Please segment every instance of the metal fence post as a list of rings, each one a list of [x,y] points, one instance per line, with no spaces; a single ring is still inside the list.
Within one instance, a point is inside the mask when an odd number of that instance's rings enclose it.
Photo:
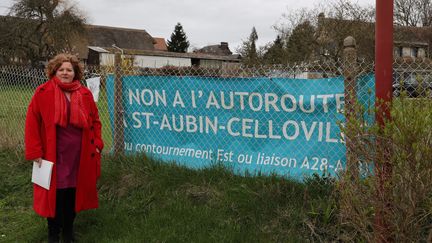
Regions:
[[[124,148],[124,133],[123,122],[124,116],[123,118],[124,112],[123,108],[122,81],[122,61],[120,52],[116,52],[114,62],[114,78],[115,76],[114,85],[114,115],[115,113],[114,122],[114,139],[113,143],[114,147],[114,154],[117,155],[123,154]]]
[[[387,120],[391,119],[390,110],[392,99],[393,65],[393,35],[394,30],[393,23],[394,1],[390,0],[384,1],[376,0],[376,13],[375,36],[375,66],[376,88],[376,113],[375,117],[380,129],[380,133],[384,132],[385,125]],[[375,170],[376,176],[378,180],[377,197],[378,198],[376,208],[374,229],[375,235],[375,242],[393,242],[391,229],[388,217],[392,209],[391,195],[387,183],[391,177],[392,172],[391,157],[391,151],[389,146],[385,146],[385,139],[377,139],[377,146],[380,156],[381,164],[376,166]]]
[[[358,73],[357,55],[356,42],[354,38],[349,36],[344,39],[343,62],[344,88],[345,101],[345,105],[346,125],[349,126],[351,119],[355,118],[355,108],[357,97],[356,87],[357,85],[356,81],[357,71]],[[352,150],[352,146],[350,146],[350,141],[349,137],[346,137],[346,153],[347,173],[351,176],[358,177],[358,167],[353,156]]]

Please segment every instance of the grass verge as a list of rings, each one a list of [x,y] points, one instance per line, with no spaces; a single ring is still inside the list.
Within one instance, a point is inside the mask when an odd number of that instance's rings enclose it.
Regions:
[[[315,221],[322,210],[317,209],[317,205],[326,206],[328,192],[324,190],[311,192],[308,183],[303,184],[274,176],[239,177],[220,165],[198,171],[191,170],[171,164],[167,164],[147,159],[143,156],[122,158],[104,156],[103,161],[102,176],[99,182],[100,209],[79,213],[75,225],[78,239],[83,242],[296,242],[315,237],[310,232],[307,222]],[[34,213],[32,209],[32,192],[30,180],[31,169],[30,162],[24,160],[21,153],[14,150],[0,150],[0,235],[0,241],[11,242],[40,242],[46,240],[47,230],[45,220]]]

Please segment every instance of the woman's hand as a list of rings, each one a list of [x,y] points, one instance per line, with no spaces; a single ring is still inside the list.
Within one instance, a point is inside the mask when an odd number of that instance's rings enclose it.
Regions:
[[[39,169],[41,167],[42,159],[43,158],[38,158],[33,161],[37,163],[38,163]]]
[[[96,152],[99,153],[100,153],[100,151],[97,147],[96,149]]]

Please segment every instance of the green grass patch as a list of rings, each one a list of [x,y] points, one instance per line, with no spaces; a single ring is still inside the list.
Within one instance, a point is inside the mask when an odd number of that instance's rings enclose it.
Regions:
[[[220,165],[215,165],[211,168],[195,171],[172,164],[167,164],[147,159],[143,156],[116,158],[105,155],[103,159],[102,174],[99,184],[100,208],[79,213],[75,225],[78,239],[83,242],[298,242],[312,237],[305,222],[316,219],[316,214],[312,210],[311,203],[319,201],[323,205],[328,202],[326,192],[314,192],[314,197],[309,196],[308,183],[303,184],[274,176],[240,177]],[[39,242],[45,240],[47,236],[46,221],[32,211],[32,191],[30,179],[31,163],[23,159],[21,152],[17,153],[12,150],[0,150],[0,235],[0,241],[13,242]]]
[[[25,119],[28,105],[34,92],[34,89],[29,87],[5,85],[5,86],[0,87],[0,144],[13,146],[22,145],[24,140],[24,133]],[[102,125],[102,135],[107,149],[111,148],[112,144],[112,138],[110,125],[108,108],[106,92],[102,91],[100,94],[99,100],[97,104]]]

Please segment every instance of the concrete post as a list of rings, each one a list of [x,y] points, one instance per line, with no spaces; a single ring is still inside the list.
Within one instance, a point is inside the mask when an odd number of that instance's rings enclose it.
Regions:
[[[355,109],[357,98],[356,85],[357,87],[356,78],[358,71],[356,42],[352,36],[350,36],[344,39],[343,62],[344,87],[345,103],[345,110],[347,129],[349,129],[350,120],[354,118],[355,120]],[[347,173],[351,176],[358,177],[358,166],[351,150],[350,141],[349,137],[345,137],[347,138],[346,143],[347,150],[346,151],[346,157]]]
[[[122,155],[124,151],[124,127],[123,123],[124,115],[123,105],[122,82],[122,66],[121,53],[116,51],[114,62],[114,103],[114,139],[113,143],[114,147],[114,155]]]

